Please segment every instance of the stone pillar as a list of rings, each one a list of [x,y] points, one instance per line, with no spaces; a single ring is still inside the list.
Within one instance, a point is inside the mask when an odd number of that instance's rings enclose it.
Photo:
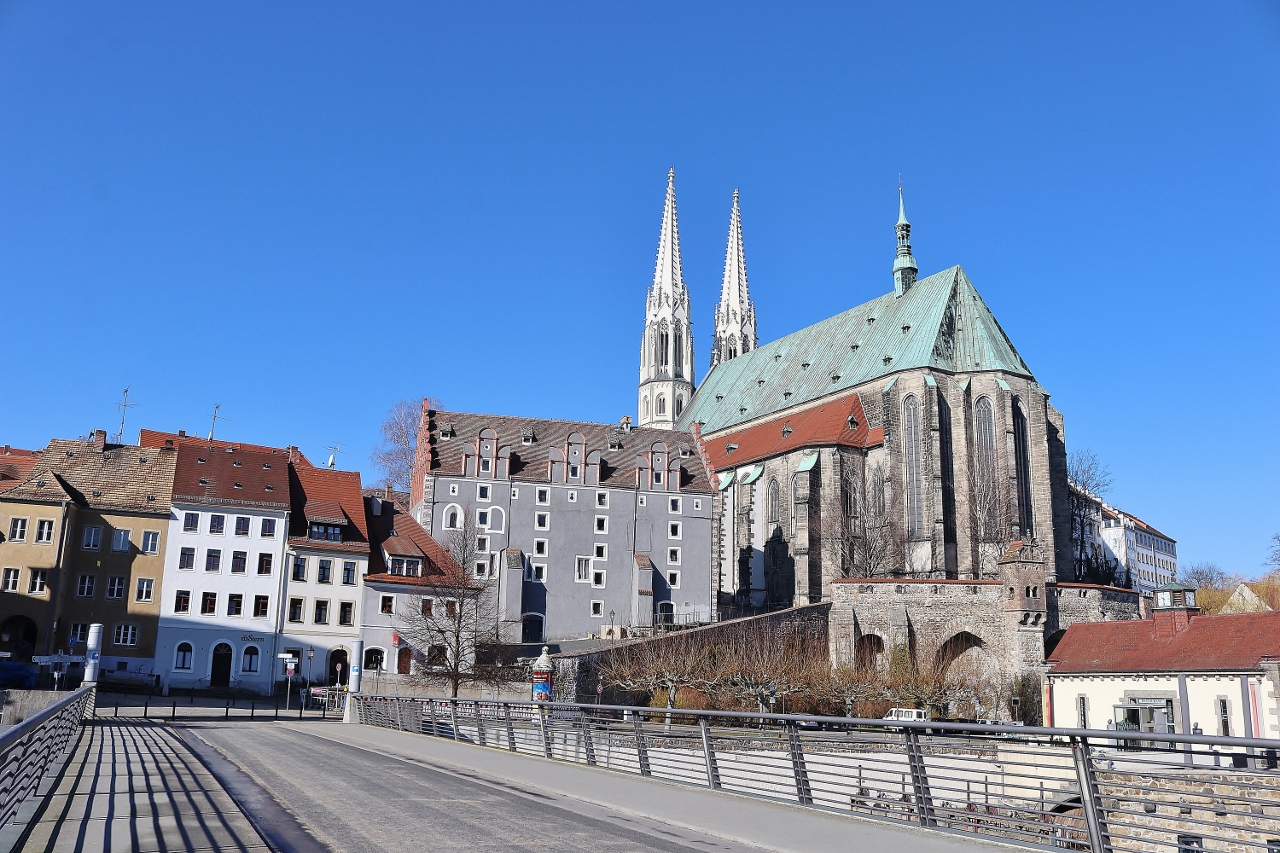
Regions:
[[[83,683],[87,685],[96,683],[98,678],[102,640],[102,635],[104,627],[102,623],[92,623],[89,627],[86,644],[86,659]]]

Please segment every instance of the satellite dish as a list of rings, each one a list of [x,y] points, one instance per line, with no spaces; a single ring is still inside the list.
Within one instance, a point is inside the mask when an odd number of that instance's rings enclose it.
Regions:
[[[329,457],[327,465],[328,468],[333,469],[336,463],[336,455],[332,453]]]

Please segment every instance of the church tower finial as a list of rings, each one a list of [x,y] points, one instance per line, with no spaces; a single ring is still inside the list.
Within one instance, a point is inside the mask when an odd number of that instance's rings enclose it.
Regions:
[[[711,367],[754,349],[758,344],[755,309],[749,295],[739,207],[739,192],[735,188],[734,193],[722,285],[722,295],[715,313],[715,333],[711,362]]]
[[[900,181],[899,192],[899,216],[895,228],[897,240],[897,255],[893,266],[894,288],[896,296],[902,296],[913,286],[917,279],[918,269],[912,254],[910,240],[910,224],[906,217],[902,186]]]
[[[672,429],[694,393],[693,347],[688,290],[683,279],[677,219],[674,172],[673,167],[669,173],[653,283],[648,293],[644,334],[642,340],[639,386],[639,426]]]

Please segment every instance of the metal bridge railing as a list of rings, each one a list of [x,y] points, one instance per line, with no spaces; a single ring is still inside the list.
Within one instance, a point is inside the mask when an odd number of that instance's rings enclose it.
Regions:
[[[22,804],[36,789],[51,763],[63,753],[94,701],[94,686],[80,687],[54,704],[0,734],[0,828],[5,827],[13,818]]]
[[[1036,847],[1107,853],[1188,853],[1205,849],[1230,853],[1280,853],[1280,741],[1188,735],[931,722],[898,722],[832,717],[572,704],[369,696],[351,695],[361,724],[420,733],[485,746],[891,822],[909,822],[927,829]]]

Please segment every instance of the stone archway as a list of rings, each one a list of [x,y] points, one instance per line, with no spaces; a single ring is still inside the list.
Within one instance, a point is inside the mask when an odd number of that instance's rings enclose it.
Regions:
[[[27,616],[15,615],[5,620],[0,626],[0,651],[8,652],[13,662],[30,662],[32,656],[35,652],[39,636],[39,631],[36,622]]]
[[[864,634],[855,640],[853,660],[856,667],[861,670],[879,669],[885,650],[885,644],[883,638],[875,634]]]
[[[212,653],[209,682],[211,688],[224,688],[230,686],[230,682],[233,658],[233,649],[228,643],[220,642],[215,647]]]

